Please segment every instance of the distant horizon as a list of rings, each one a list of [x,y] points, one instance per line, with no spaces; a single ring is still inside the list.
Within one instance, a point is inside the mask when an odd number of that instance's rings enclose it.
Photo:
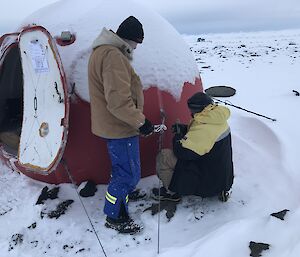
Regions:
[[[297,0],[287,0],[283,2],[268,0],[262,2],[258,0],[245,1],[231,0],[225,2],[220,0],[213,0],[206,2],[195,0],[184,1],[164,0],[165,1],[157,0],[132,0],[138,3],[146,6],[154,10],[167,20],[180,34],[187,35],[195,35],[213,33],[226,33],[283,30],[300,28],[300,2]],[[28,0],[25,2],[19,2],[17,10],[14,3],[10,1],[5,1],[1,6],[4,11],[0,18],[0,35],[7,33],[13,32],[23,20],[32,13],[39,9],[59,1],[57,0]]]
[[[210,34],[216,34],[243,33],[251,33],[269,31],[283,31],[296,30],[300,30],[300,26],[296,26],[298,27],[278,28],[271,28],[267,29],[259,28],[256,29],[250,28],[246,30],[237,30],[239,29],[234,30],[222,31],[223,30],[218,31],[218,30],[204,32],[198,33],[182,33],[175,28],[179,33],[180,34],[184,36],[186,35],[189,36],[194,36]],[[1,26],[0,28],[0,37],[5,34],[16,32],[18,32],[13,30],[9,31],[5,31],[5,29],[1,29]]]

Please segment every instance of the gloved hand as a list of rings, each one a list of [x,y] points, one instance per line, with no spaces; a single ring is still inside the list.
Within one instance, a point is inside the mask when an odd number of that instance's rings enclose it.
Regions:
[[[187,127],[189,127],[185,124],[176,123],[172,125],[171,130],[172,128],[172,133],[177,134],[184,136],[187,132]]]
[[[145,119],[145,123],[139,128],[140,135],[141,134],[146,137],[151,135],[154,131],[154,127],[152,123],[147,119]]]

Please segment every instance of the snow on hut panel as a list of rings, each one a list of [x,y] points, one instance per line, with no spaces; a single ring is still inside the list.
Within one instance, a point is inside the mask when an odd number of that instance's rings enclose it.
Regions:
[[[116,31],[120,23],[127,17],[132,15],[138,18],[143,25],[145,35],[143,43],[138,45],[134,53],[132,64],[141,79],[144,89],[147,89],[154,85],[163,91],[167,91],[178,100],[180,99],[182,88],[185,82],[189,82],[194,84],[196,78],[199,78],[199,72],[192,53],[181,35],[162,17],[154,11],[147,7],[141,5],[136,1],[129,0],[125,1],[121,0],[113,0],[109,1],[101,0],[87,0],[83,5],[81,0],[64,0],[59,1],[37,11],[25,19],[21,25],[22,27],[34,23],[44,26],[50,32],[53,37],[60,37],[62,32],[67,30],[76,36],[76,40],[73,44],[65,46],[58,46],[69,86],[75,85],[75,91],[80,98],[89,102],[87,67],[89,57],[92,50],[91,47],[94,40],[100,33],[103,27]],[[67,10],[72,10],[72,15],[66,15]]]
[[[35,27],[25,30],[20,34],[19,43],[23,72],[23,119],[18,158],[21,166],[40,172],[46,172],[46,174],[53,168],[60,159],[61,152],[65,145],[67,112],[68,99],[65,94],[64,86],[65,82],[61,72],[60,62],[59,57],[55,50],[52,39],[46,30],[41,27]]]

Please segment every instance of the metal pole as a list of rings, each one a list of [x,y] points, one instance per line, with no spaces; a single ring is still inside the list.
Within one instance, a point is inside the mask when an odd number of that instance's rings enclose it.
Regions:
[[[160,193],[161,183],[159,179],[159,187],[158,192],[159,190],[158,198],[159,196],[158,211],[158,237],[157,254],[161,253],[160,252],[160,216],[161,206],[161,202],[160,198],[161,192]],[[163,135],[164,131],[163,129],[160,133],[159,138],[159,147],[158,152],[160,153],[163,146]],[[161,123],[164,125],[165,123],[165,119],[166,117],[165,112],[163,108],[160,108]]]
[[[276,119],[268,117],[264,115],[248,110],[243,108],[239,106],[234,105],[228,102],[229,101],[224,101],[217,99],[213,97],[211,98],[218,102],[225,103],[223,104],[228,105],[236,108],[250,113],[264,118],[274,121],[276,121]]]
[[[161,253],[160,252],[160,216],[161,206],[161,202],[160,198],[161,192],[160,193],[161,183],[159,179],[159,184],[158,188],[159,193],[158,195],[159,199],[158,208],[158,233],[157,250],[157,254]],[[163,107],[162,96],[160,91],[157,87],[157,91],[159,104],[160,111],[161,123],[163,126],[165,123],[166,115]],[[164,130],[162,130],[161,132],[160,130],[159,140],[158,153],[160,153],[163,146],[163,136]]]

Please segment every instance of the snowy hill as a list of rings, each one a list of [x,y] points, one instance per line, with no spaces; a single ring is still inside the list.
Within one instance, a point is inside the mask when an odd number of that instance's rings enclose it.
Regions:
[[[231,197],[227,203],[222,203],[215,198],[207,199],[192,196],[186,197],[177,205],[175,215],[168,220],[165,209],[160,213],[160,256],[198,257],[203,256],[215,257],[250,256],[250,241],[269,244],[269,250],[262,251],[262,256],[283,257],[298,257],[300,253],[300,237],[299,230],[300,210],[299,205],[300,187],[298,137],[300,125],[300,116],[298,112],[300,104],[300,96],[296,96],[293,90],[300,91],[299,71],[300,67],[300,30],[288,31],[197,35],[184,37],[195,56],[205,89],[213,85],[228,85],[237,89],[236,95],[227,99],[233,104],[278,120],[273,121],[230,107],[231,113],[230,125],[232,129],[235,178]],[[32,180],[24,176],[13,172],[2,165],[0,171],[0,257],[31,257],[104,256],[74,187],[69,184],[59,185],[58,198],[45,200],[43,204],[35,205],[43,187],[48,186],[50,190],[56,187]],[[143,211],[156,202],[150,198],[150,189],[159,185],[158,180],[153,176],[142,180],[137,186],[147,193],[146,199],[130,203],[131,217],[144,223],[144,230],[141,234],[133,236],[125,236],[104,227],[104,219],[103,208],[106,185],[98,185],[96,195],[88,198],[81,198],[95,228],[105,251],[108,257],[116,256],[147,257],[157,256],[158,239],[157,234],[158,215],[152,215],[150,211]],[[57,218],[48,215],[62,202],[67,206],[64,214]],[[269,214],[289,209],[283,221]],[[72,199],[74,202],[63,202]]]

